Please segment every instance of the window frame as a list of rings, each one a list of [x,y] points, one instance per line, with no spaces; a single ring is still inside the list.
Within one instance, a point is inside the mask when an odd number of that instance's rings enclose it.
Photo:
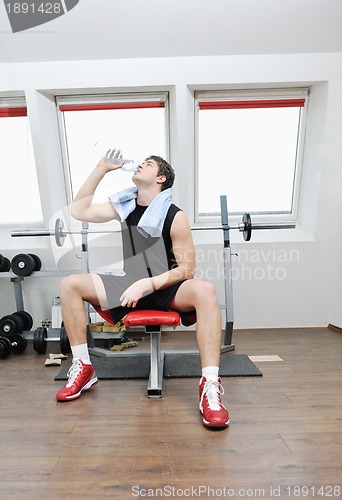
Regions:
[[[300,190],[303,165],[305,134],[310,93],[310,87],[307,86],[303,87],[279,88],[246,89],[208,90],[194,90],[194,103],[195,147],[194,189],[194,222],[203,224],[210,223],[221,222],[218,212],[211,215],[199,215],[199,122],[200,102],[239,101],[260,101],[298,99],[304,99],[304,105],[300,110],[295,164],[292,194],[292,209],[290,213],[276,212],[258,212],[253,214],[253,220],[264,221],[280,221],[297,220],[298,216],[300,201]],[[235,222],[241,220],[241,213],[231,213],[230,220]],[[229,209],[229,197],[228,199],[228,211]]]
[[[72,192],[71,173],[68,154],[66,129],[65,124],[63,107],[75,107],[91,110],[120,109],[120,103],[124,109],[125,104],[137,104],[136,108],[151,107],[142,103],[155,103],[159,102],[164,104],[165,114],[165,133],[167,160],[170,156],[170,96],[168,91],[147,91],[145,92],[130,92],[116,93],[116,92],[105,94],[101,93],[66,95],[55,95],[55,100],[58,123],[59,135],[62,154],[63,171],[67,203],[72,203]],[[103,224],[104,230],[106,229],[106,224]]]
[[[27,104],[25,95],[4,95],[0,93],[0,119],[7,118],[26,117],[27,119],[33,148],[34,148],[32,135],[29,120]],[[36,172],[37,184],[42,218],[38,220],[31,220],[5,221],[0,220],[0,229],[7,229],[9,226],[13,228],[29,227],[36,228],[43,226],[44,220],[43,206],[38,172],[35,157],[34,158],[34,164]]]

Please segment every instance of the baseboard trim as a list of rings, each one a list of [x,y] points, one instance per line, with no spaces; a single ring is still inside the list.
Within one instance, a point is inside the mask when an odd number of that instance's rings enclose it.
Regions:
[[[338,331],[338,332],[342,332],[342,328],[332,324],[328,324],[328,328]]]

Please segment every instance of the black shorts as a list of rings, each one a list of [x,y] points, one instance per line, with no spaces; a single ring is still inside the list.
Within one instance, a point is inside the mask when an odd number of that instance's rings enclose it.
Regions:
[[[108,305],[108,307],[114,323],[116,323],[132,310],[157,310],[166,311],[170,310],[169,306],[181,285],[185,280],[179,282],[166,288],[146,293],[137,303],[136,308],[126,307],[122,307],[119,299],[124,291],[130,286],[138,280],[136,276],[129,275],[127,274],[123,276],[105,275],[100,274],[100,279],[101,278],[105,288]],[[180,313],[183,324],[188,326],[196,322],[195,311],[191,311],[190,313]]]

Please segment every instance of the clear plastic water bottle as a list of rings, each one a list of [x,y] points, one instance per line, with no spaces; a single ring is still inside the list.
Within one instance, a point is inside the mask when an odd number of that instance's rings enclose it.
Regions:
[[[122,168],[122,170],[130,172],[136,172],[138,169],[137,165],[135,164],[134,160],[123,159],[120,161],[124,161],[125,162]]]
[[[130,172],[134,172],[138,170],[138,168],[134,161],[130,159],[125,159],[121,156],[119,157],[111,158],[107,158],[108,161],[114,165],[117,165],[124,161],[124,164],[121,169],[122,170]],[[107,152],[113,149],[108,143],[101,138],[98,138],[92,148],[92,152],[102,158],[106,158]]]

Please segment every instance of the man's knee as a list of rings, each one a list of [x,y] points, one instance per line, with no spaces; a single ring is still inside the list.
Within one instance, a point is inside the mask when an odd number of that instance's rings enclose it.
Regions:
[[[212,304],[216,304],[217,302],[217,297],[215,287],[211,282],[200,280],[196,281],[195,292],[197,300],[201,301],[209,302]]]
[[[62,298],[70,294],[70,293],[74,294],[77,293],[80,287],[80,281],[81,275],[71,275],[62,279],[60,283],[60,297]]]
[[[107,308],[107,302],[105,290],[101,279],[97,275],[87,274],[75,274],[63,278],[60,283],[60,298],[65,302],[69,299],[77,297],[92,304],[101,305]]]

